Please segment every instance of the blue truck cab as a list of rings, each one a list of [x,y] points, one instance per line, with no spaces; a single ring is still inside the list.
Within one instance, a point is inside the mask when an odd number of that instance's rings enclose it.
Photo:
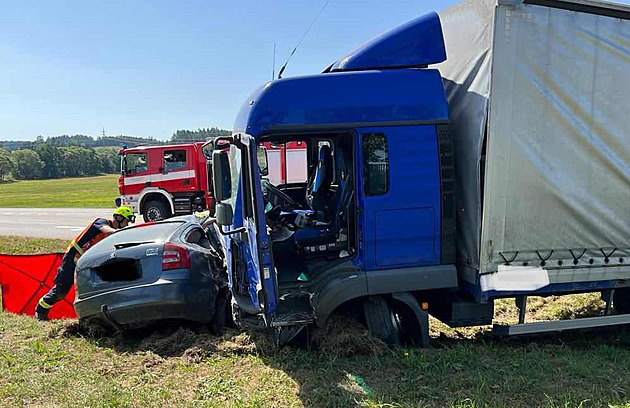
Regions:
[[[233,135],[214,142],[230,147],[214,151],[213,168],[217,205],[216,216],[224,234],[230,284],[237,323],[275,328],[279,344],[289,340],[309,324],[323,325],[334,310],[351,305],[364,306],[367,322],[382,315],[396,322],[381,336],[394,343],[402,341],[402,331],[417,333],[407,339],[415,343],[426,342],[426,311],[421,306],[432,292],[458,287],[455,260],[455,217],[453,160],[448,128],[449,110],[440,73],[428,67],[447,59],[438,14],[432,13],[408,23],[372,41],[331,65],[322,74],[271,81],[252,93],[239,112]],[[264,143],[281,144],[300,141],[307,145],[307,177],[301,182],[275,186],[266,178],[267,164]],[[406,323],[421,330],[405,330]]]

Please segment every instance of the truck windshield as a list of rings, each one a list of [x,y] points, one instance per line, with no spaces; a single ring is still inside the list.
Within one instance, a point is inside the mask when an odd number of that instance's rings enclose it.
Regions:
[[[147,163],[147,157],[146,153],[131,153],[123,156],[122,170],[124,174],[128,175],[148,170]]]

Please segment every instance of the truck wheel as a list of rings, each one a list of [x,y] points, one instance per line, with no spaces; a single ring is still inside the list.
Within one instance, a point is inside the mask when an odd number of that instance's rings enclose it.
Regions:
[[[615,289],[613,297],[613,303],[614,309],[617,314],[630,314],[630,288],[624,288],[620,289]]]
[[[387,300],[381,296],[373,296],[364,301],[364,312],[368,328],[371,334],[389,345],[399,345],[401,338],[400,326],[393,309]]]
[[[143,217],[145,222],[157,221],[165,219],[171,217],[170,210],[164,201],[160,200],[150,200],[145,204],[143,212]]]

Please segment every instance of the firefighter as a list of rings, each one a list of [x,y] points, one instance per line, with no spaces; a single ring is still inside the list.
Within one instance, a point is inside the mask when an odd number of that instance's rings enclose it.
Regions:
[[[68,294],[74,283],[74,274],[77,260],[92,246],[118,229],[126,227],[130,223],[135,222],[135,218],[132,208],[123,206],[118,208],[114,211],[112,220],[108,220],[103,218],[99,218],[94,221],[70,243],[63,257],[54,280],[55,285],[49,292],[40,299],[36,308],[35,313],[37,320],[44,321],[48,320],[48,314],[53,305],[61,300]]]

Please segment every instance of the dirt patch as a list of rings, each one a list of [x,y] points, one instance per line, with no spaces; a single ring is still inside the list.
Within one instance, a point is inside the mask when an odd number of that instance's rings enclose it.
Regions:
[[[142,360],[142,364],[145,369],[149,369],[153,367],[159,366],[165,362],[165,359],[155,354],[148,352]]]
[[[213,350],[217,347],[207,338],[207,335],[195,333],[191,329],[185,328],[179,328],[173,333],[156,331],[144,338],[138,346],[139,350],[152,352],[163,357],[168,357],[181,356],[189,349],[195,347],[201,347],[202,342],[206,346]]]
[[[234,332],[224,335],[222,340],[218,347],[218,351],[224,354],[235,354],[239,355],[256,354],[265,354],[274,353],[276,350],[268,336],[262,333],[249,333],[245,332],[241,333]]]
[[[197,328],[176,326],[158,327],[147,327],[143,329],[132,330],[122,333],[113,331],[106,327],[96,325],[86,326],[75,321],[53,327],[48,335],[49,338],[60,337],[77,337],[88,338],[102,347],[111,348],[123,353],[141,353],[157,357],[156,361],[147,361],[147,365],[155,365],[164,359],[175,358],[180,358],[186,363],[198,363],[215,354],[224,355],[267,354],[276,352],[270,337],[262,333],[251,333],[229,330],[221,337],[213,335],[207,328],[202,326]]]
[[[80,324],[76,321],[70,321],[60,325],[54,325],[48,335],[51,338],[60,336],[65,338],[76,337],[99,338],[114,334],[113,332],[104,326],[94,324],[90,325]]]
[[[177,327],[156,327],[122,333],[117,333],[104,327],[82,325],[77,322],[70,322],[52,328],[49,337],[81,337],[90,339],[103,347],[112,348],[122,353],[141,353],[147,356],[145,365],[149,367],[161,364],[166,359],[178,358],[185,364],[197,364],[215,355],[227,356],[240,355],[271,355],[290,351],[290,347],[285,347],[279,350],[273,345],[272,337],[269,333],[255,332],[240,332],[229,329],[221,338],[212,334],[205,328]],[[355,355],[370,356],[379,356],[389,351],[387,345],[380,340],[370,335],[365,327],[351,318],[342,316],[332,316],[324,330],[317,330],[314,334],[312,344],[315,351],[328,356],[347,357]]]
[[[379,356],[384,354],[389,351],[387,345],[382,341],[372,336],[365,327],[355,320],[341,315],[337,315],[330,318],[324,330],[316,333],[313,340],[316,346],[321,353],[338,357],[346,357],[355,355],[374,356]]]

